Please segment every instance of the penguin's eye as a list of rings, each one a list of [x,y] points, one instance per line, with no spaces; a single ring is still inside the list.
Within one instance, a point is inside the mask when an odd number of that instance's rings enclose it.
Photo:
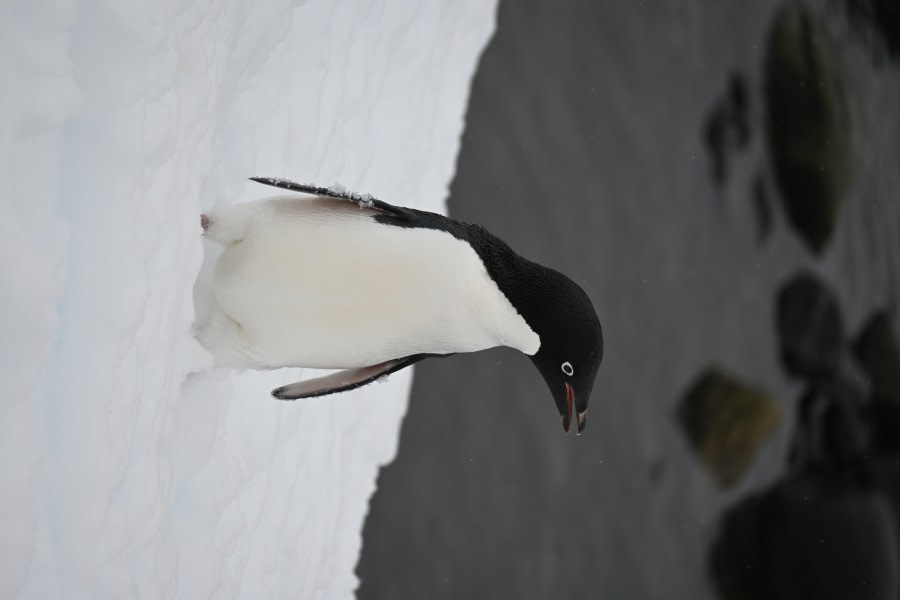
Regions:
[[[568,376],[572,376],[574,372],[574,370],[570,362],[566,361],[561,366],[562,371]]]

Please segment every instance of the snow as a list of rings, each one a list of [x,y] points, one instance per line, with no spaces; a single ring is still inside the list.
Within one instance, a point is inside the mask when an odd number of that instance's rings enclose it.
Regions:
[[[335,397],[293,402],[274,401],[268,391],[298,377],[299,371],[245,372],[210,369],[211,358],[192,338],[194,282],[206,276],[199,215],[218,200],[241,201],[270,194],[246,177],[266,174],[319,182],[336,181],[399,204],[441,212],[458,150],[470,77],[494,26],[494,5],[475,0],[380,2],[364,0],[129,0],[11,0],[0,5],[0,75],[6,86],[0,98],[0,375],[6,387],[0,405],[0,597],[244,597],[345,598],[353,594],[363,521],[379,468],[394,457],[412,371],[397,372],[388,382]]]

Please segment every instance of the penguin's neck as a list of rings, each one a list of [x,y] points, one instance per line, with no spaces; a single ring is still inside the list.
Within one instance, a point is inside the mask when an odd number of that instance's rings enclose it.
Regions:
[[[480,226],[468,225],[469,243],[479,256],[493,284],[502,297],[502,301],[497,301],[492,320],[500,343],[532,356],[541,348],[540,326],[544,321],[546,304],[558,300],[549,296],[550,283],[556,272],[519,256],[504,242]]]
[[[482,347],[490,347],[500,345],[516,349],[528,355],[536,354],[540,346],[540,338],[495,280],[486,273],[484,277],[479,277],[479,282],[475,285],[470,286],[471,293],[469,301],[472,321],[479,323],[480,330],[488,337]]]

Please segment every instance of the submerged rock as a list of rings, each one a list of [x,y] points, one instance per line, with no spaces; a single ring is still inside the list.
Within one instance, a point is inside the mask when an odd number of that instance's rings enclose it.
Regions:
[[[770,580],[770,571],[767,559],[763,552],[763,534],[765,527],[765,493],[746,497],[725,512],[720,522],[718,536],[714,539],[709,551],[709,567],[721,600],[759,600],[775,598],[775,593]]]
[[[848,474],[812,468],[800,471],[783,480],[762,494],[749,498],[728,511],[723,518],[720,532],[710,549],[710,565],[720,598],[730,600],[831,600],[894,599],[900,591],[897,521],[889,499],[882,490],[859,481]]]
[[[855,340],[853,347],[853,353],[859,364],[870,378],[873,396],[876,400],[896,405],[900,409],[900,348],[895,337],[890,317],[884,312],[878,312],[870,317]]]
[[[793,465],[802,465],[813,463],[835,470],[846,468],[864,459],[871,446],[871,430],[864,411],[863,400],[858,390],[839,379],[833,379],[810,387],[799,401],[789,461]]]
[[[765,89],[768,118],[769,149],[785,209],[792,225],[816,253],[821,253],[834,231],[850,178],[852,158],[852,125],[849,88],[839,50],[820,20],[799,1],[784,6],[777,14],[770,32],[765,70]]]
[[[830,375],[837,369],[844,346],[844,330],[839,306],[835,295],[815,275],[804,273],[796,276],[782,286],[777,296],[776,316],[781,358],[786,369],[794,375],[804,377],[820,377]]]
[[[880,312],[870,317],[855,341],[853,348],[854,357],[870,380],[872,404],[870,409],[872,429],[875,449],[896,454],[900,453],[900,348],[895,337],[890,317],[885,312]]]
[[[875,5],[875,23],[881,31],[887,45],[889,54],[896,60],[900,58],[900,5],[894,0],[873,0]]]
[[[770,495],[767,513],[764,552],[770,557],[773,585],[779,598],[824,600],[829,599],[898,598],[898,551],[896,535],[896,518],[883,494],[877,490],[839,483],[828,477],[810,475],[791,479],[775,487]]]
[[[896,518],[895,531],[896,540],[900,540],[900,457],[895,455],[891,456],[882,455],[875,457],[870,466],[871,477],[874,486],[883,492]],[[900,563],[897,568],[900,569]]]
[[[870,418],[873,449],[878,452],[900,455],[900,406],[890,403],[880,402],[875,400],[870,407]]]
[[[745,77],[739,73],[731,73],[729,80],[728,90],[724,97],[716,102],[706,120],[704,127],[704,139],[712,161],[713,180],[719,185],[725,184],[728,176],[728,163],[730,155],[746,147],[750,140],[751,132],[748,115],[748,91]]]
[[[850,13],[857,24],[864,25],[868,33],[881,39],[885,46],[888,56],[894,60],[900,59],[900,4],[895,0],[847,0],[846,3]]]
[[[752,195],[756,218],[757,230],[757,241],[761,243],[768,239],[771,233],[773,221],[772,209],[769,196],[763,176],[757,172],[752,185]]]
[[[761,444],[776,428],[780,420],[780,412],[774,401],[763,391],[749,386],[732,377],[719,367],[711,367],[699,377],[686,394],[679,407],[677,417],[693,446],[703,461],[722,485],[728,488],[739,480],[753,460]]]

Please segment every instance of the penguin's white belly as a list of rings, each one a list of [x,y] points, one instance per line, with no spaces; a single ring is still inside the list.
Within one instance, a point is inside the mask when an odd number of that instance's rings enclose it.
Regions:
[[[239,361],[255,367],[303,366],[318,368],[355,368],[419,353],[441,354],[474,351],[510,342],[510,333],[527,326],[488,276],[477,254],[467,244],[439,230],[404,228],[376,223],[373,209],[364,209],[345,201],[322,198],[298,199],[265,200],[247,205],[229,226],[244,227],[242,239],[227,246],[214,272],[213,293],[220,310],[234,322]]]

